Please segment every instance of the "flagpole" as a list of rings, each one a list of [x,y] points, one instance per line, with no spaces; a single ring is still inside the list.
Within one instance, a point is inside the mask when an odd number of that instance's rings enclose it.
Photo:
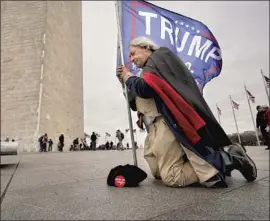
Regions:
[[[220,115],[219,110],[217,104],[216,104],[218,116],[218,120],[220,125],[221,125]]]
[[[260,143],[257,131],[255,124],[255,123],[252,110],[251,108],[250,101],[249,97],[248,97],[246,85],[244,85],[246,96],[248,103],[251,116],[254,128],[254,129],[256,136],[258,146],[260,146]]]
[[[125,94],[127,110],[128,114],[129,126],[131,139],[133,154],[134,165],[137,166],[137,159],[135,145],[133,130],[132,119],[129,103],[128,98],[128,93],[126,85],[124,85]],[[121,62],[123,66],[124,64],[123,46],[121,31],[120,23],[119,8],[118,1],[116,0],[115,3],[116,18],[117,22],[118,34],[118,41],[120,48],[121,58]]]
[[[229,96],[231,103],[233,114],[236,127],[238,136],[239,143],[241,144],[241,140],[239,132],[238,125],[236,119],[235,113],[232,100],[231,96]]]
[[[137,130],[135,130],[136,136],[136,141],[138,144],[137,134]]]
[[[263,71],[261,68],[261,74],[263,81],[266,93],[268,101],[269,107],[270,105],[270,99],[267,87],[264,76]]]

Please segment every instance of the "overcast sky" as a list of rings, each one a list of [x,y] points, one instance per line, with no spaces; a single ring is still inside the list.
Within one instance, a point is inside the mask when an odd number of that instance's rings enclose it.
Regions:
[[[198,2],[192,1],[148,1],[154,4],[201,21],[212,31],[220,45],[223,58],[223,68],[220,76],[211,81],[204,89],[204,96],[213,113],[217,116],[216,103],[222,111],[221,122],[222,126],[227,133],[235,133],[236,129],[229,97],[230,94],[234,101],[240,104],[239,110],[235,111],[240,133],[246,130],[253,130],[253,125],[244,89],[244,83],[246,83],[248,89],[256,97],[256,103],[252,104],[252,108],[254,119],[256,115],[256,105],[261,104],[267,104],[267,98],[260,72],[262,68],[267,76],[269,73],[269,1],[249,1],[210,2],[202,1]],[[114,1],[108,1],[99,2],[91,1],[87,1],[82,3],[83,11],[83,25],[84,103],[85,132],[90,133],[94,131],[100,134],[104,137],[105,132],[110,132],[113,136],[113,142],[115,135],[115,130],[119,128],[123,130],[128,128],[128,118],[126,106],[121,87],[115,75],[116,63],[116,52],[117,30]],[[139,144],[143,144],[144,134],[137,133]],[[135,128],[136,116],[133,112],[133,123]]]

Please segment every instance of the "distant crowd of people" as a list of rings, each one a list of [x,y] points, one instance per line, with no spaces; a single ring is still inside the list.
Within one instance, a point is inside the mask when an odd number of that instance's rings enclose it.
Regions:
[[[80,137],[75,138],[70,146],[69,151],[76,151],[91,150],[95,151],[96,150],[122,150],[129,149],[129,142],[125,145],[123,144],[124,136],[123,132],[119,129],[116,132],[116,137],[118,141],[115,146],[112,141],[106,141],[105,144],[102,144],[97,147],[97,144],[98,134],[94,132],[93,131],[90,137],[90,144],[88,145],[86,140],[86,136],[83,138],[78,138]],[[48,137],[47,133],[43,134],[45,135],[40,136],[38,140],[39,144],[40,147],[39,152],[48,152],[53,150],[53,145],[54,143],[52,139]],[[57,150],[61,152],[63,151],[64,145],[64,136],[62,133],[59,137],[59,140],[57,146]],[[135,148],[138,148],[137,142],[135,142]]]
[[[112,141],[108,141],[104,144],[102,144],[97,147],[97,133],[93,132],[90,137],[90,145],[88,145],[86,141],[86,137],[82,138],[75,138],[70,146],[69,150],[71,151],[94,150],[92,151],[99,150],[123,150],[131,148],[130,147],[128,142],[126,145],[123,144],[124,136],[123,132],[119,128],[115,135],[118,140],[115,146]],[[266,151],[270,149],[270,110],[268,106],[263,106],[259,105],[255,108],[257,109],[256,122],[256,127],[258,132],[262,134],[264,145],[267,145]],[[53,139],[49,138],[47,133],[43,134],[45,135],[40,136],[38,140],[39,144],[39,152],[47,152],[53,150]],[[57,148],[58,151],[62,152],[64,147],[64,134],[61,134],[58,139]],[[10,138],[7,137],[4,141],[6,142],[10,142]],[[137,142],[135,142],[135,148],[138,148]],[[15,139],[12,139],[11,142],[15,142]]]
[[[94,150],[92,151],[99,150],[122,150],[129,149],[129,143],[126,144],[126,146],[123,145],[124,135],[119,129],[116,132],[116,137],[118,140],[118,141],[115,146],[114,143],[111,141],[106,141],[105,144],[102,144],[97,147],[97,133],[93,132],[92,133],[90,137],[90,145],[87,144],[86,139],[87,138],[81,139],[81,143],[79,143],[79,138],[77,138],[73,141],[73,145],[71,146],[70,151],[90,150]],[[137,143],[136,141],[135,143],[135,147],[138,148]]]

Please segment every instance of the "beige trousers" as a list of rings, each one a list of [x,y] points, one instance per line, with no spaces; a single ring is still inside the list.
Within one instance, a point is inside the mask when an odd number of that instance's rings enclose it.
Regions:
[[[160,177],[165,185],[172,187],[183,187],[191,184],[196,183],[200,180],[199,179],[190,162],[184,162],[183,156],[185,153],[183,149],[181,144],[176,139],[174,135],[168,127],[166,123],[162,117],[159,117],[156,122],[152,125],[149,133],[145,141],[144,154],[145,159],[149,165],[152,175],[156,177]]]
[[[218,173],[218,172],[214,167],[191,151],[186,148],[177,140],[172,132],[167,125],[163,117],[158,113],[154,99],[144,99],[137,97],[136,102],[137,110],[147,116],[157,118],[156,122],[150,127],[150,131],[146,139],[144,149],[144,156],[149,165],[152,175],[161,178],[165,185],[173,187],[184,187],[198,182],[206,186],[213,185],[214,183],[209,184],[206,181]],[[189,161],[185,163],[183,157],[185,153]]]

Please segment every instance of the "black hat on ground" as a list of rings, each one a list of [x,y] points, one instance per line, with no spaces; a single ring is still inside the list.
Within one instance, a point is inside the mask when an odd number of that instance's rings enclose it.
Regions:
[[[107,183],[109,186],[122,187],[136,187],[140,185],[138,184],[147,178],[147,174],[142,170],[136,166],[135,165],[131,165],[128,164],[124,165],[120,165],[112,169],[111,170],[107,178]]]

